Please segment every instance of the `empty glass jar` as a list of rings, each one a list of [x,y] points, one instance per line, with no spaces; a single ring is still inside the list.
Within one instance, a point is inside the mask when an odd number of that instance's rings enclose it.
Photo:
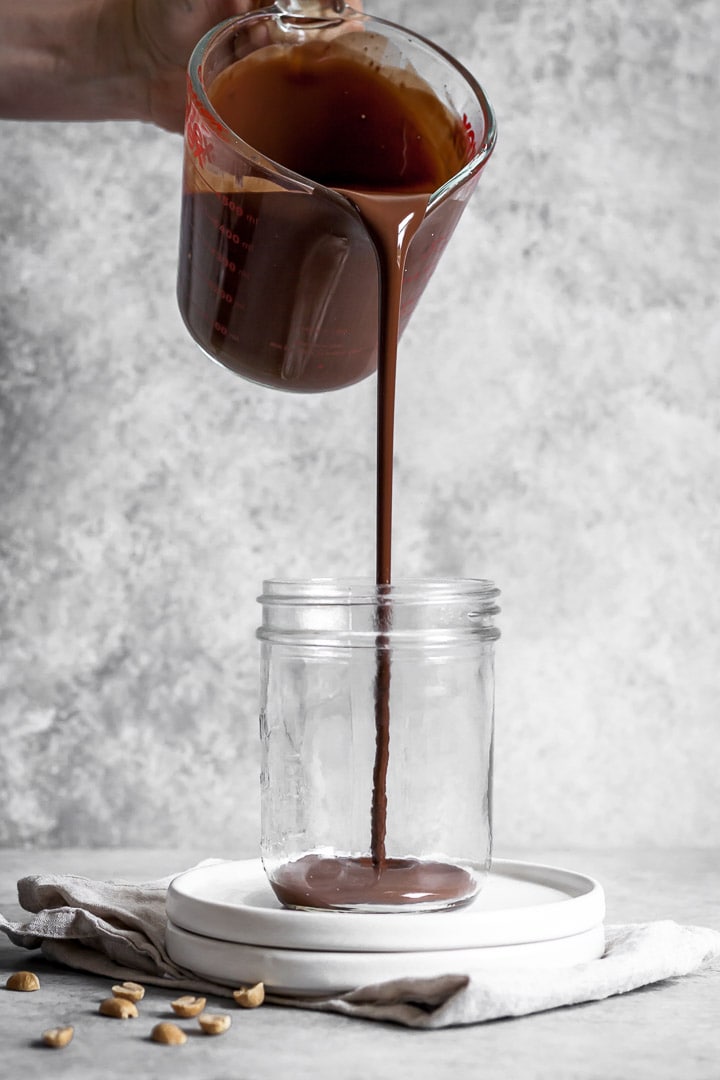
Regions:
[[[498,590],[490,581],[409,581],[381,587],[364,580],[266,581],[262,595],[263,619],[257,634],[262,643],[261,712],[262,767],[261,776],[262,857],[270,884],[286,907],[388,912],[442,909],[465,903],[476,894],[490,865],[494,680],[493,663]]]

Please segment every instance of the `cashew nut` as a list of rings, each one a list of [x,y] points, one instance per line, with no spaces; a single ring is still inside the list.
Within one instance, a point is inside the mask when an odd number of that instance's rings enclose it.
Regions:
[[[217,1014],[203,1013],[198,1018],[199,1024],[205,1034],[212,1035],[218,1035],[227,1031],[231,1024],[231,1017],[226,1014]]]
[[[153,1027],[151,1034],[151,1039],[159,1043],[167,1045],[183,1045],[187,1040],[187,1034],[179,1027],[175,1024],[170,1022],[160,1022]]]
[[[110,1017],[121,1019],[135,1018],[139,1015],[135,1003],[127,999],[118,997],[111,997],[106,999],[100,1004],[99,1009],[100,1014]]]
[[[41,986],[38,978],[34,973],[27,971],[18,971],[9,976],[6,982],[6,989],[14,991],[30,992],[38,990]]]
[[[261,982],[251,987],[238,989],[233,992],[233,997],[238,1006],[245,1008],[256,1008],[264,1002],[265,995],[264,984]]]
[[[142,1000],[145,994],[145,988],[138,983],[126,981],[119,985],[112,986],[112,992],[115,997],[127,999],[136,1002]]]
[[[74,1029],[71,1025],[66,1027],[48,1029],[42,1033],[42,1039],[45,1045],[54,1048],[62,1048],[68,1045],[73,1037]]]
[[[185,995],[171,1002],[171,1006],[175,1014],[183,1018],[195,1017],[202,1013],[206,1005],[206,998],[189,995]]]

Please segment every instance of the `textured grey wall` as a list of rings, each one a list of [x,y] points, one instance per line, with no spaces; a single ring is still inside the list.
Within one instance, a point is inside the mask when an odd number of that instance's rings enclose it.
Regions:
[[[718,309],[717,12],[710,0],[590,0],[573,6],[554,0],[368,0],[368,9],[411,25],[457,53],[483,81],[500,117],[499,149],[402,345],[398,411],[396,573],[492,576],[504,590],[503,638],[498,649],[497,843],[710,843],[720,838],[718,683],[720,384]],[[252,845],[257,832],[257,673],[255,596],[263,577],[373,571],[373,384],[309,400],[254,388],[204,360],[182,329],[174,298],[181,146],[178,138],[136,125],[40,125],[0,124],[1,342],[0,844],[192,843]]]

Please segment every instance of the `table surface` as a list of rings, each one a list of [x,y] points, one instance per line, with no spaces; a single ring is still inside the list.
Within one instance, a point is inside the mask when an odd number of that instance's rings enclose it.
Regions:
[[[98,1016],[97,1004],[107,993],[107,980],[60,968],[13,946],[0,934],[0,986],[13,969],[34,969],[43,981],[39,994],[16,994],[0,990],[0,1036],[4,1075],[27,1078],[66,1077],[78,1080],[129,1076],[203,1080],[258,1080],[287,1076],[297,1080],[395,1080],[477,1076],[515,1080],[632,1080],[646,1077],[655,1080],[720,1080],[720,963],[701,973],[600,1002],[476,1026],[425,1032],[327,1014],[270,1006],[233,1013],[233,1026],[221,1039],[191,1039],[182,1047],[162,1047],[148,1041],[149,1022],[167,1017],[170,992],[148,987],[140,1024],[114,1024]],[[544,862],[587,873],[601,881],[607,893],[608,923],[643,921],[663,918],[720,929],[720,851],[547,851],[497,853],[504,856]],[[140,882],[184,869],[210,854],[234,858],[229,852],[105,850],[0,851],[0,910],[10,919],[20,919],[15,882],[30,873],[61,872]],[[76,1037],[68,1048],[54,1052],[37,1043],[45,1028],[73,1023]],[[227,999],[209,1000],[207,1008],[227,1009]]]

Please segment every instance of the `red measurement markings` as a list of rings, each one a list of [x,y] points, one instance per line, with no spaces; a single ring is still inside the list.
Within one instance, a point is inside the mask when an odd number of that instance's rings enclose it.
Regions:
[[[185,137],[187,145],[193,156],[202,168],[206,165],[212,144],[213,132],[220,135],[224,134],[224,128],[221,122],[211,114],[198,97],[188,75],[187,80],[187,97],[185,127]],[[197,77],[201,77],[200,68]]]
[[[232,195],[224,194],[217,195],[224,206],[236,214],[238,218],[243,220],[253,227],[257,225],[258,219],[256,215],[250,213],[243,207],[242,203],[236,200]]]
[[[242,267],[238,267],[237,263],[229,257],[226,250],[211,243],[204,236],[200,236],[195,242],[196,246],[200,246],[205,251],[225,270],[237,275],[244,280],[249,280],[251,274]]]
[[[231,331],[227,325],[219,320],[217,306],[210,306],[206,303],[201,304],[197,303],[194,299],[190,299],[188,306],[188,311],[193,311],[206,326],[210,325],[213,331],[220,334],[222,337],[239,343],[240,339],[239,335]]]
[[[212,238],[208,236],[205,231],[201,231],[195,242],[211,255],[224,269],[237,274],[246,281],[250,275],[246,270],[238,266],[236,261],[228,254],[228,246],[233,245],[247,254],[253,251],[253,245],[252,241],[242,239],[240,235],[221,221],[217,215],[209,212],[205,202],[199,202],[199,212],[202,218],[209,223],[213,232],[218,236],[219,244],[209,242]],[[245,214],[244,219],[252,228],[258,220],[255,215]],[[228,196],[222,195],[217,197],[225,206],[236,205]]]
[[[217,230],[221,236],[235,247],[241,249],[245,252],[251,252],[253,248],[252,242],[243,240],[239,234],[233,231],[231,227],[219,222]]]
[[[225,240],[233,244],[249,254],[253,249],[253,242],[245,239],[229,225],[224,222],[222,217],[208,211],[207,204],[203,202],[201,206],[201,212],[203,219],[210,223],[217,233]],[[235,214],[237,219],[242,221],[253,230],[257,224],[257,216],[245,212],[240,204],[227,195],[216,195],[215,198],[225,207]]]
[[[233,295],[225,290],[221,284],[208,280],[208,288],[213,293],[222,301],[233,306],[239,310],[245,310],[245,305],[237,300]]]
[[[467,149],[466,154],[466,163],[477,155],[477,142],[474,130],[470,121],[464,112],[462,119],[463,129],[465,133]]]
[[[236,275],[243,280],[250,280],[251,275],[247,270],[237,267],[234,261],[230,260],[225,253],[221,249],[207,247],[206,250],[209,250],[211,255],[221,266],[225,270]]]

